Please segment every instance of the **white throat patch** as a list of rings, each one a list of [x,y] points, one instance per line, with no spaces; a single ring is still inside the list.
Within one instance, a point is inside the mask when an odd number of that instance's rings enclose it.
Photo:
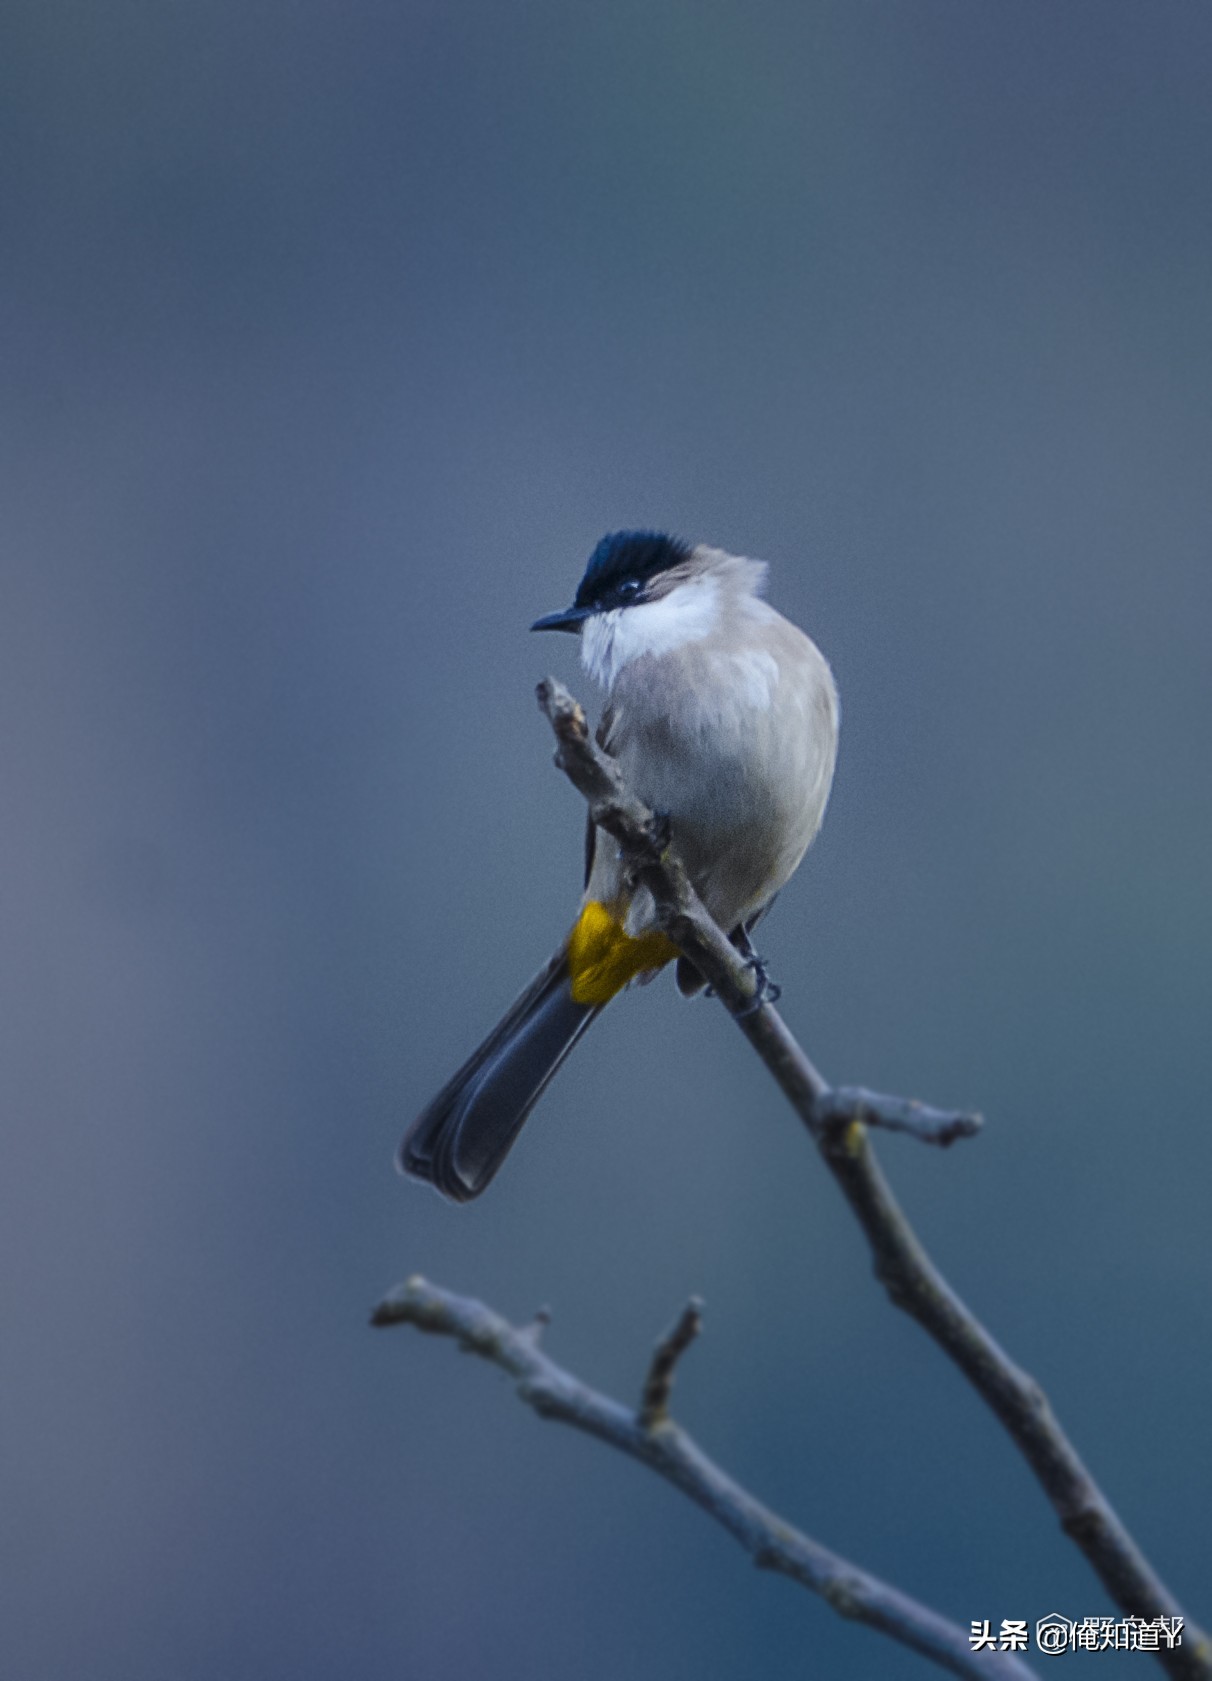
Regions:
[[[644,655],[661,656],[710,635],[718,620],[718,584],[712,577],[698,577],[685,582],[660,599],[593,615],[585,622],[581,635],[581,662],[594,680],[609,691],[625,666]]]

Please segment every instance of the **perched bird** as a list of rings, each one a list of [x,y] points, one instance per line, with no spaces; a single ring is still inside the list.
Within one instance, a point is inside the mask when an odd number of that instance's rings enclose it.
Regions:
[[[583,667],[609,694],[597,739],[618,761],[632,791],[669,822],[672,844],[711,915],[757,965],[748,934],[798,865],[822,822],[835,765],[839,713],[830,668],[812,640],[761,599],[768,568],[762,563],[650,531],[609,534],[596,546],[570,608],[541,618],[531,628],[579,633]],[[637,977],[648,978],[679,954],[657,927],[650,893],[630,886],[614,841],[589,824],[584,898],[569,936],[488,1037],[415,1121],[400,1147],[398,1166],[460,1203],[478,1196],[494,1177],[536,1102],[582,1033],[615,994]],[[683,993],[701,990],[702,977],[681,957],[676,976]]]

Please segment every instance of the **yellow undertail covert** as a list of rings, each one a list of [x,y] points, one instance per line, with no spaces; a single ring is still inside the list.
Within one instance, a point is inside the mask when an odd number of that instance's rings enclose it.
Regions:
[[[641,972],[660,968],[677,955],[677,948],[660,932],[651,932],[635,937],[628,935],[614,911],[598,901],[587,901],[569,938],[568,949],[572,999],[579,1004],[602,1006]]]

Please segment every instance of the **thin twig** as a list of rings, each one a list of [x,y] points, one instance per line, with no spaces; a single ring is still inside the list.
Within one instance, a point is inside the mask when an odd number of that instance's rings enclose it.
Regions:
[[[371,1317],[374,1325],[411,1324],[423,1330],[456,1338],[462,1347],[497,1365],[515,1379],[518,1396],[544,1418],[563,1422],[600,1439],[654,1469],[724,1526],[761,1567],[783,1573],[826,1600],[838,1613],[884,1633],[954,1673],[980,1681],[1032,1681],[1036,1672],[1010,1652],[972,1651],[968,1634],[960,1627],[803,1534],[765,1507],[709,1459],[683,1429],[666,1416],[648,1425],[638,1413],[591,1389],[541,1351],[529,1327],[520,1331],[482,1303],[452,1294],[415,1276],[389,1293]],[[698,1310],[692,1304],[657,1350],[683,1350],[692,1338]],[[678,1355],[670,1353],[670,1371]]]
[[[875,1124],[941,1144],[976,1131],[980,1117],[926,1110],[902,1100],[830,1088],[768,1000],[753,1008],[759,982],[703,906],[676,857],[661,847],[652,812],[628,790],[618,765],[595,744],[579,704],[556,679],[539,684],[538,700],[558,739],[556,762],[586,800],[594,823],[611,834],[652,896],[661,928],[704,976],[760,1056],[809,1131],[865,1232],[878,1278],[894,1303],[915,1318],[963,1372],[1001,1421],[1040,1482],[1067,1532],[1125,1613],[1148,1620],[1183,1616],[1175,1597],[1152,1568],[1069,1441],[1036,1381],[1012,1362],[935,1266],[899,1207],[879,1166],[866,1129]],[[1181,1647],[1156,1654],[1163,1668],[1181,1681],[1212,1681],[1212,1639],[1187,1618]]]
[[[983,1126],[980,1114],[937,1110],[916,1100],[877,1094],[863,1088],[842,1087],[830,1090],[816,1100],[813,1109],[815,1128],[840,1128],[855,1120],[866,1126],[907,1134],[923,1142],[946,1148],[957,1139],[974,1136]]]
[[[654,1352],[644,1387],[639,1417],[641,1428],[652,1431],[667,1418],[676,1368],[681,1358],[701,1332],[703,1304],[700,1298],[692,1297],[669,1332],[659,1341]]]

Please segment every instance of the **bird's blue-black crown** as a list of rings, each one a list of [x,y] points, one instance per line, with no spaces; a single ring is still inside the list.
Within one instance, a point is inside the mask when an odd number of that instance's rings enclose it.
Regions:
[[[616,595],[622,583],[632,580],[643,583],[660,573],[686,561],[692,553],[692,546],[679,538],[653,531],[623,531],[609,534],[601,539],[590,558],[575,597],[576,607],[590,607]]]

